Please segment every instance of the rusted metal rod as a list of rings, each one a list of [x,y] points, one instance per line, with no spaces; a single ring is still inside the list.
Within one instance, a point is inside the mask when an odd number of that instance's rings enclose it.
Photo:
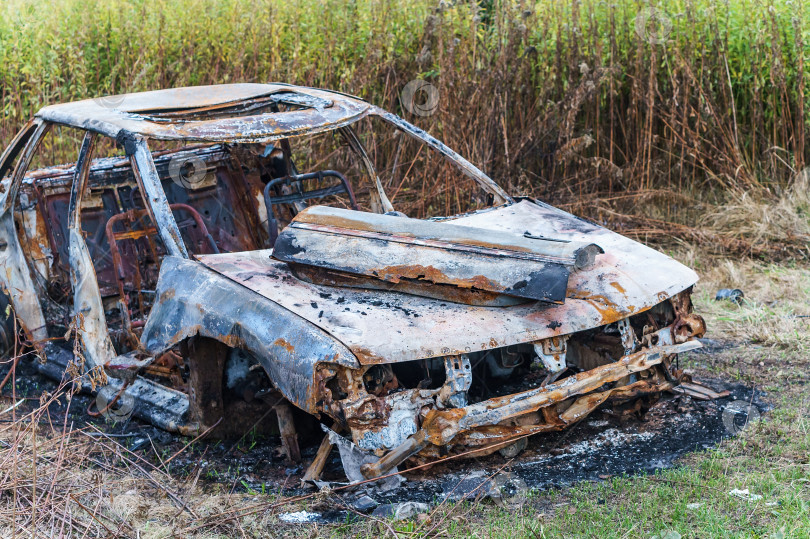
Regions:
[[[520,393],[491,399],[460,408],[429,411],[421,429],[375,463],[363,465],[362,474],[369,479],[381,476],[423,449],[430,443],[437,446],[447,445],[458,434],[482,426],[498,424],[507,419],[535,411],[543,407],[563,401],[571,397],[594,391],[604,384],[618,380],[627,375],[645,370],[661,363],[665,356],[702,347],[699,341],[689,341],[685,343],[652,348],[624,356],[617,361],[567,378],[559,382]],[[588,395],[577,401],[568,415],[569,421],[578,420],[608,397],[612,391],[608,391],[597,394]]]

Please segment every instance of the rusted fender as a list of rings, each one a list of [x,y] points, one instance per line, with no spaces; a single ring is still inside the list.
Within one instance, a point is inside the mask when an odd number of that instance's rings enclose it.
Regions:
[[[317,413],[314,377],[316,365],[321,362],[337,364],[352,368],[359,368],[359,363],[348,349],[319,328],[273,302],[195,262],[177,257],[164,257],[157,286],[157,297],[142,334],[141,343],[148,352],[157,355],[171,348],[187,338],[197,335],[214,339],[233,347],[245,349],[254,355],[267,372],[271,380],[285,397],[300,408],[310,413]]]

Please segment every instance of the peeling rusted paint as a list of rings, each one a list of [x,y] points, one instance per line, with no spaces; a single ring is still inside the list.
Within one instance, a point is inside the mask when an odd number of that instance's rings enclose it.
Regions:
[[[274,345],[279,346],[283,348],[289,352],[291,354],[295,352],[295,350],[294,346],[282,338],[277,338],[273,343]]]
[[[612,286],[621,293],[623,294],[626,293],[625,289],[622,287],[620,283],[614,281],[609,284]]]
[[[161,300],[151,311],[141,339],[144,349],[153,354],[162,353],[187,339],[198,335],[251,351],[263,366],[281,393],[298,407],[311,413],[318,413],[314,381],[316,365],[324,361],[358,369],[359,365],[350,351],[306,320],[290,316],[289,312],[273,302],[264,300],[253,292],[207,269],[196,262],[175,257],[165,257],[156,291]],[[197,307],[199,298],[206,298],[205,304]]]
[[[378,215],[348,210],[315,206],[299,213],[274,244],[273,257],[284,262],[352,275],[364,278],[363,284],[371,287],[370,278],[398,285],[409,280],[408,286],[393,287],[399,291],[452,301],[464,298],[478,306],[476,299],[491,303],[487,292],[511,297],[500,304],[517,303],[536,300],[558,303],[564,302],[568,279],[572,271],[582,271],[593,265],[601,249],[593,243],[529,239],[484,228],[476,228],[441,222],[430,222],[398,216]],[[480,290],[486,295],[458,295],[452,288]]]

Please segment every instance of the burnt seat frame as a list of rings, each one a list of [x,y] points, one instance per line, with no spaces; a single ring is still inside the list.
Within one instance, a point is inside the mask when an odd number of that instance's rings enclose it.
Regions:
[[[138,239],[145,238],[153,260],[158,260],[157,246],[151,237],[158,235],[155,226],[146,226],[139,229],[131,229],[118,232],[114,231],[116,223],[122,222],[130,227],[149,213],[146,209],[134,209],[114,215],[107,220],[105,231],[115,270],[120,298],[124,303],[123,315],[127,318],[126,326],[143,325],[144,320],[132,322],[132,313],[125,287],[126,273],[123,259],[118,245],[118,241],[129,240],[133,242],[137,251]],[[220,252],[213,238],[209,232],[199,212],[190,205],[179,203],[169,205],[173,212],[187,212],[197,228],[197,234],[204,239],[211,253],[216,254]],[[143,319],[146,313],[141,287],[143,279],[139,266],[137,262],[133,265],[134,273],[134,290],[137,295],[139,313]],[[199,239],[198,244],[203,242]]]
[[[263,192],[264,200],[268,217],[268,224],[271,247],[275,244],[279,234],[278,225],[273,206],[281,204],[292,204],[308,200],[343,194],[347,194],[350,200],[351,209],[359,210],[354,193],[350,184],[342,173],[332,170],[323,170],[315,172],[288,176],[271,180],[266,185]],[[307,191],[300,190],[301,185],[303,181],[316,179],[320,185],[326,177],[333,177],[338,179],[339,183],[328,187],[315,189]],[[275,196],[271,196],[271,189],[277,186],[288,186],[298,190],[297,192]]]

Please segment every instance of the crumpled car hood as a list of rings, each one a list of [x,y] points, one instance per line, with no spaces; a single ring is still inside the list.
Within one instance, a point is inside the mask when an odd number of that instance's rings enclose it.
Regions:
[[[555,303],[564,303],[570,272],[590,267],[601,250],[597,245],[542,237],[531,237],[485,228],[321,206],[314,206],[299,212],[278,237],[273,247],[273,258],[289,264],[295,275],[305,281],[317,284],[394,291],[471,305],[505,306],[540,300]]]
[[[550,206],[525,200],[445,222],[509,232],[522,236],[527,231],[534,235],[596,243],[604,249],[592,268],[571,274],[566,301],[560,305],[537,302],[505,307],[473,306],[399,293],[326,286],[308,283],[294,277],[287,265],[271,258],[272,250],[199,256],[198,260],[207,267],[252,290],[318,326],[348,347],[363,364],[396,362],[459,354],[529,342],[605,325],[645,310],[693,285],[699,279],[693,271],[660,252]]]

